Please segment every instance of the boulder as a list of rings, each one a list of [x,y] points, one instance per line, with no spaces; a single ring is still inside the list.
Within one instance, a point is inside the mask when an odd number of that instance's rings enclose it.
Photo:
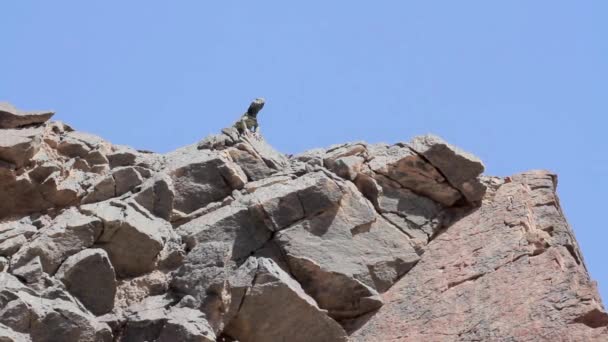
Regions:
[[[478,158],[456,147],[449,144],[439,137],[430,135],[416,137],[407,145],[422,156],[440,171],[450,184],[459,190],[466,198],[470,202],[476,202],[481,200],[485,194],[486,188],[477,178],[484,170],[484,165]]]
[[[261,219],[256,212],[243,203],[236,202],[231,205],[222,207],[187,223],[178,227],[176,231],[181,237],[186,246],[187,250],[192,250],[197,245],[203,243],[216,242],[224,244],[229,247],[231,256],[235,260],[244,259],[270,239],[272,233],[266,227]]]
[[[27,263],[33,259],[39,256],[44,272],[53,275],[66,258],[74,254],[93,245],[102,232],[102,221],[98,218],[84,215],[74,208],[65,211],[58,216],[47,226],[41,228],[31,241],[23,245],[19,251],[13,255],[10,268],[15,269]]]
[[[231,194],[233,190],[242,188],[247,181],[247,177],[241,168],[237,165],[224,153],[212,151],[199,151],[192,147],[188,147],[167,155],[168,163],[166,171],[172,180],[175,194],[174,208],[187,214],[205,206],[210,203],[221,200]]]
[[[37,153],[41,146],[42,142],[42,135],[44,131],[44,127],[32,127],[34,128],[12,129],[8,129],[2,130],[2,134],[0,134],[0,158],[3,162],[12,164],[16,168],[21,168]]]
[[[26,334],[20,333],[0,323],[0,342],[31,342],[31,340],[30,336]]]
[[[33,125],[42,124],[49,120],[55,113],[51,111],[22,111],[17,109],[9,103],[5,102],[0,102],[0,129],[15,128]]]
[[[247,176],[249,180],[255,181],[263,179],[277,172],[278,170],[268,167],[264,161],[249,145],[240,143],[234,148],[230,148],[228,151],[233,161],[240,166]]]
[[[54,283],[50,281],[44,291],[38,292],[21,284],[17,279],[6,273],[0,273],[0,323],[19,333],[29,335],[26,337],[34,341],[71,341],[108,342],[112,341],[112,333],[107,325],[97,322],[93,316],[81,307],[79,303]]]
[[[329,210],[336,207],[342,198],[343,193],[338,184],[322,172],[311,173],[290,181],[276,183],[259,189],[243,199],[243,201],[249,201],[252,208],[258,212],[258,216],[265,218],[267,227],[271,230],[276,231],[283,229],[295,222],[304,218],[313,216],[324,210]]]
[[[173,209],[173,203],[175,195],[171,178],[163,174],[159,174],[147,180],[141,185],[140,190],[134,197],[135,202],[136,201],[150,212],[155,215],[165,220],[169,220]]]
[[[69,257],[61,266],[56,273],[55,277],[64,283],[68,291],[82,302],[85,307],[91,312],[96,315],[101,315],[110,312],[114,305],[114,298],[116,291],[116,281],[114,269],[111,264],[107,254],[103,249],[87,249]]]
[[[167,319],[162,329],[157,341],[162,342],[184,341],[185,342],[212,342],[216,341],[216,336],[207,322],[204,315],[198,310],[185,307],[172,307],[167,314]]]
[[[141,302],[131,306],[127,309],[123,324],[124,329],[116,340],[121,341],[156,341],[163,342],[178,341],[197,342],[216,341],[215,335],[209,326],[204,316],[200,311],[179,305],[171,306],[174,302],[170,297],[164,296],[156,296],[147,298]]]
[[[17,235],[17,236],[7,239],[1,243],[0,244],[0,256],[10,256],[17,252],[21,247],[23,245],[27,242],[27,239],[22,235]]]
[[[112,170],[112,176],[115,182],[115,196],[119,196],[124,194],[135,189],[136,185],[137,186],[143,183],[143,179],[139,172],[135,168],[131,167],[120,167]]]
[[[82,212],[100,219],[103,223],[103,232],[97,241],[97,245],[106,251],[116,272],[119,277],[134,276],[140,275],[150,271],[154,268],[157,258],[165,243],[173,234],[172,228],[166,221],[156,218],[134,201],[127,202],[116,200],[111,200],[103,202],[81,206]]]
[[[446,206],[451,206],[457,202],[462,196],[458,190],[452,186],[438,170],[419,155],[401,144],[397,144],[386,148],[376,147],[371,152],[373,157],[368,164],[369,168],[373,175],[378,174],[398,183],[400,186],[413,191],[423,196],[428,197]]]
[[[301,283],[304,290],[316,300],[320,307],[329,311],[329,315],[339,320],[353,319],[377,309],[383,304],[377,292],[385,291],[414,265],[419,259],[408,237],[376,214],[372,204],[359,193],[353,184],[344,183],[342,186],[345,193],[338,207],[307,218],[277,233],[276,240],[286,256],[289,268],[296,279]]]
[[[348,340],[346,334],[340,325],[326,315],[316,304],[314,300],[303,291],[300,285],[270,259],[258,258],[256,271],[250,279],[249,288],[240,303],[238,312],[225,329],[224,334],[238,340],[255,342],[260,341],[324,341],[331,342]]]

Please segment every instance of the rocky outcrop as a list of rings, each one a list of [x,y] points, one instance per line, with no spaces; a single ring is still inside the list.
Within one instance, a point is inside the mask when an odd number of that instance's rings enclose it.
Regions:
[[[0,341],[470,341],[474,340],[545,341],[602,341],[608,338],[608,315],[587,272],[573,233],[564,217],[556,195],[556,176],[546,171],[531,171],[504,178],[482,176],[482,161],[434,136],[416,137],[407,143],[387,144],[348,143],[289,156],[278,153],[261,137],[229,128],[194,145],[163,155],[115,145],[57,122],[47,122],[49,113],[27,113],[0,106],[0,175]]]
[[[16,128],[39,124],[46,122],[55,114],[51,111],[30,111],[26,112],[17,109],[9,103],[5,102],[0,102],[0,128],[4,129],[9,128]]]

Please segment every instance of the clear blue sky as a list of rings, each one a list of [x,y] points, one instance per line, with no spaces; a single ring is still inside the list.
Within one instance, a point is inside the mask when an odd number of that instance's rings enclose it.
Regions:
[[[561,201],[581,245],[593,278],[599,281],[603,298],[608,299],[608,231],[604,217],[608,187],[607,119],[608,107],[608,1],[420,1],[304,1],[298,3],[285,1],[16,1],[1,2],[0,98],[26,109],[55,109],[58,119],[117,143],[163,152],[191,143],[230,124],[244,111],[250,100],[261,95],[268,100],[260,120],[265,137],[280,150],[289,154],[344,141],[393,142],[408,140],[415,135],[433,132],[483,158],[488,174],[505,175],[536,168],[547,168],[559,174]]]

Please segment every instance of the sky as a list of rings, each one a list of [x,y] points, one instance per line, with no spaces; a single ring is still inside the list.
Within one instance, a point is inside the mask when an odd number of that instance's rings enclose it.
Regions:
[[[268,101],[259,118],[263,136],[280,151],[292,154],[347,141],[388,142],[408,141],[415,135],[434,133],[482,158],[486,166],[486,174],[504,176],[532,169],[548,169],[559,174],[559,194],[566,215],[574,229],[592,278],[598,281],[603,300],[608,301],[608,231],[601,213],[606,209],[608,162],[606,135],[608,120],[608,1],[588,1],[316,1],[295,2],[279,1],[117,1],[36,1],[23,0],[1,2],[0,98],[24,109],[54,109],[56,118],[80,130],[99,135],[114,143],[163,153],[194,142],[233,123],[245,110],[251,100],[262,95]]]

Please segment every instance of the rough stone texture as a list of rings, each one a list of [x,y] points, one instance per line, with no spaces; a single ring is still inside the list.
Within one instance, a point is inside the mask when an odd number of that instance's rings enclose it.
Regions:
[[[476,177],[486,169],[482,163],[478,158],[447,143],[437,136],[428,135],[415,138],[407,145],[413,150],[420,154],[441,172],[447,179],[450,184],[459,190],[469,201],[473,202],[481,200],[485,192],[485,188]]]
[[[82,214],[75,208],[71,208],[58,216],[47,226],[43,227],[33,236],[31,241],[23,246],[11,259],[11,268],[16,269],[25,264],[36,257],[40,257],[43,269],[48,274],[53,275],[57,270],[63,261],[72,255],[86,248],[91,247],[101,234],[103,228],[101,220],[95,217],[86,216]]]
[[[337,323],[323,313],[317,306],[314,300],[305,293],[298,283],[269,259],[260,258],[257,262],[257,269],[250,282],[249,288],[241,300],[239,311],[225,330],[225,334],[239,340],[256,342],[269,341],[336,341],[347,341],[346,333]]]
[[[56,283],[48,279],[44,291],[37,291],[20,283],[18,279],[7,273],[0,273],[0,323],[14,332],[18,333],[20,337],[27,336],[27,340],[38,341],[84,341],[95,342],[99,341],[108,342],[112,341],[111,331],[107,325],[98,321]]]
[[[167,170],[173,182],[175,194],[174,205],[175,209],[185,213],[190,213],[212,202],[220,200],[231,194],[233,190],[242,188],[247,181],[247,177],[240,167],[230,160],[224,152],[204,151],[197,153],[195,149],[188,147],[171,153],[168,159],[168,165]]]
[[[387,144],[345,143],[286,157],[270,147],[263,137],[229,128],[198,143],[164,155],[112,144],[96,136],[76,131],[64,124],[34,116],[0,129],[0,341],[523,341],[608,341],[608,318],[556,196],[556,176],[546,171],[534,171],[503,178],[482,176],[483,165],[477,158],[433,136],[416,137],[408,143]]]
[[[55,277],[63,282],[70,293],[80,300],[89,311],[96,315],[101,315],[111,311],[114,306],[114,298],[116,291],[116,282],[115,273],[107,254],[103,249],[86,249],[68,258],[62,265],[56,273]]]
[[[170,238],[173,233],[172,229],[168,223],[153,216],[135,202],[126,202],[114,200],[87,205],[80,207],[83,212],[100,219],[103,223],[103,232],[97,241],[98,246],[107,252],[118,276],[136,276],[150,271],[154,268],[158,256],[164,245]]]
[[[16,128],[31,125],[42,124],[51,118],[55,113],[51,111],[22,111],[17,109],[9,103],[5,102],[0,102],[0,129],[5,128]]]

